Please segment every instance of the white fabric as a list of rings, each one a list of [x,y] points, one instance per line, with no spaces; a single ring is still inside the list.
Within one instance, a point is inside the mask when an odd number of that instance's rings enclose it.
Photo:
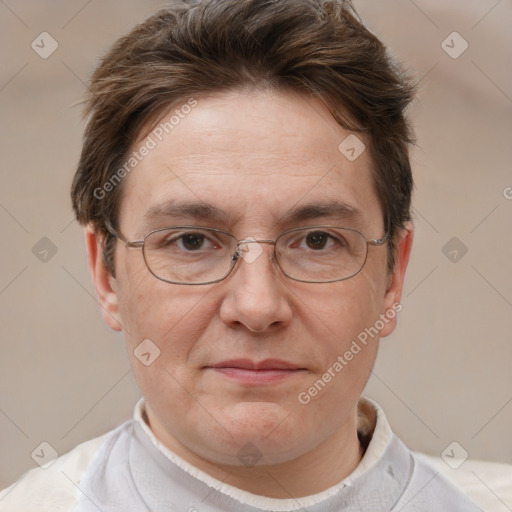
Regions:
[[[142,398],[135,407],[134,418],[151,441],[154,446],[171,461],[184,471],[213,488],[245,504],[277,511],[288,511],[296,505],[296,501],[283,499],[277,502],[273,499],[255,495],[219,481],[188,463],[171,451],[157,439],[144,419],[144,402]],[[364,404],[371,405],[369,409],[376,412],[377,421],[373,420],[370,427],[374,430],[371,442],[363,458],[351,475],[339,484],[311,497],[301,498],[301,506],[307,508],[335,495],[345,487],[349,485],[381,459],[391,436],[392,432],[381,408],[363,397],[359,405],[360,414]],[[378,420],[379,415],[382,416],[382,421]]]
[[[88,470],[80,486],[82,493],[74,512],[94,512],[99,509],[105,512],[134,512],[142,510],[182,510],[208,512],[245,512],[272,511],[289,512],[303,510],[310,512],[342,511],[353,512],[363,510],[367,512],[448,510],[452,512],[477,512],[479,509],[429,465],[412,454],[391,432],[383,414],[375,404],[376,417],[375,439],[386,444],[377,443],[380,452],[376,454],[371,442],[368,448],[370,463],[363,458],[366,469],[356,468],[355,472],[339,484],[316,495],[292,499],[277,499],[259,496],[228,486],[197,469],[191,467],[178,457],[156,444],[140,421],[129,422],[116,430],[106,441]],[[360,408],[368,408],[369,403],[363,400]]]
[[[484,511],[495,512],[508,512],[512,511],[512,465],[491,462],[468,460],[460,467],[456,469],[450,468],[441,458],[429,456],[422,454],[420,456],[424,458],[434,467],[445,475],[460,488],[466,491],[473,501],[481,506]]]
[[[31,470],[26,473],[14,484],[0,492],[0,512],[68,512],[72,511],[77,501],[79,493],[77,485],[101,446],[110,433],[101,436],[81,444],[68,453],[56,459],[47,469],[37,468]]]
[[[32,511],[77,512],[98,510],[85,495],[97,501],[101,511],[160,510],[206,511],[255,510],[295,511],[301,506],[310,512],[335,510],[398,511],[442,510],[474,512],[480,509],[469,502],[438,473],[445,472],[481,505],[482,510],[496,512],[512,510],[512,467],[507,465],[467,461],[456,471],[450,469],[442,460],[410,453],[392,433],[382,410],[372,403],[377,419],[372,439],[363,459],[354,472],[340,484],[315,495],[295,500],[278,500],[255,495],[222,483],[187,463],[159,443],[143,420],[143,401],[136,405],[134,418],[108,434],[82,444],[58,459],[47,469],[36,468],[24,475],[19,481],[0,493],[0,512]]]

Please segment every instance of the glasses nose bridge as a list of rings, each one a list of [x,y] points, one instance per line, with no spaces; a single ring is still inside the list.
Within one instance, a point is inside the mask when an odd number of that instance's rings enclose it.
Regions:
[[[267,239],[255,239],[250,237],[242,240],[236,240],[236,247],[235,252],[232,257],[234,260],[238,260],[241,256],[243,260],[244,259],[242,255],[243,251],[242,247],[249,244],[263,244],[275,246],[270,258],[274,260],[273,255],[275,251],[275,247],[277,240]]]
[[[237,240],[237,246],[238,248],[241,244],[258,243],[274,245],[275,247],[276,240],[266,239],[255,239],[251,237],[241,240]]]

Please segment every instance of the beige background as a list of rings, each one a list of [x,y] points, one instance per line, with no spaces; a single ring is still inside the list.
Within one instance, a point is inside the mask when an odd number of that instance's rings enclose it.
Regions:
[[[455,440],[475,459],[512,462],[512,237],[512,187],[512,62],[512,3],[508,0],[378,0],[355,0],[366,23],[414,70],[421,81],[421,94],[412,109],[420,145],[413,155],[416,181],[415,206],[417,236],[405,289],[400,325],[394,335],[382,342],[380,357],[366,392],[383,405],[395,430],[413,449],[439,454]],[[114,40],[163,4],[159,1],[0,0],[0,73],[1,151],[0,226],[2,237],[0,276],[0,317],[1,339],[0,376],[0,489],[35,465],[30,453],[44,440],[62,454],[80,442],[107,431],[129,417],[139,395],[130,371],[122,339],[103,325],[88,274],[81,231],[71,212],[69,189],[80,148],[83,125],[78,107],[74,107],[98,58]],[[48,59],[43,59],[31,49],[31,43],[42,32],[47,30],[60,46]],[[460,58],[452,59],[440,45],[455,30],[470,44]],[[469,249],[458,262],[451,262],[441,249],[455,236]],[[50,239],[58,251],[44,264],[31,250],[42,237]],[[460,49],[460,41],[448,44]]]

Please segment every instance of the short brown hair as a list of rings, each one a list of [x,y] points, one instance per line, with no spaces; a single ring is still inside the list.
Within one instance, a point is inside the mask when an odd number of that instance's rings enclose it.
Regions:
[[[92,223],[95,230],[104,237],[104,260],[110,272],[114,275],[113,255],[116,238],[108,231],[108,226],[116,228],[123,183],[114,188],[103,198],[97,194],[122,166],[130,148],[140,135],[142,129],[173,106],[190,98],[247,86],[289,89],[320,98],[326,105],[338,123],[348,130],[364,134],[372,160],[372,172],[387,231],[391,238],[388,257],[389,269],[394,267],[394,235],[410,218],[411,195],[413,184],[408,152],[412,137],[405,111],[413,96],[413,86],[389,56],[384,45],[362,24],[350,2],[341,0],[201,0],[197,1],[178,1],[149,18],[124,37],[118,40],[94,72],[86,101],[87,122],[82,152],[72,187],[72,201],[77,218],[81,224]]]

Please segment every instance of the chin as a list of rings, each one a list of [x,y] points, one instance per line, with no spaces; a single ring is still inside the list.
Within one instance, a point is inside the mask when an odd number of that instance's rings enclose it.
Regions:
[[[273,464],[285,462],[298,456],[298,451],[303,451],[308,443],[304,436],[311,431],[300,417],[292,413],[292,408],[286,408],[277,403],[269,402],[243,402],[235,405],[231,410],[227,411],[223,418],[219,418],[219,422],[226,427],[226,431],[221,432],[225,446],[225,453],[233,454],[230,464],[240,465],[245,457],[261,458],[263,464]]]
[[[244,401],[239,402],[232,406],[227,406],[224,410],[224,414],[226,419],[226,423],[230,425],[229,431],[240,433],[246,432],[247,435],[263,437],[272,437],[272,433],[280,424],[284,430],[289,423],[285,419],[293,412],[293,408],[279,403],[266,401]]]

